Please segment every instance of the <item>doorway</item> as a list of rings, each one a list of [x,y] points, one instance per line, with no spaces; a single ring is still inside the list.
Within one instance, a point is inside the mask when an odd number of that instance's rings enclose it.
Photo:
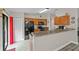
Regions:
[[[8,44],[8,17],[4,14],[2,14],[3,20],[2,19],[3,24],[2,22],[3,28],[3,51],[6,51]]]

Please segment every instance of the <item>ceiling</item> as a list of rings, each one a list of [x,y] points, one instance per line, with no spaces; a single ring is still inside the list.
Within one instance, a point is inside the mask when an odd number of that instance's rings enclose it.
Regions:
[[[12,12],[16,12],[29,13],[38,13],[46,8],[6,8],[7,10]],[[47,11],[43,13],[50,13],[51,12],[52,13],[55,9],[56,8],[51,8]]]

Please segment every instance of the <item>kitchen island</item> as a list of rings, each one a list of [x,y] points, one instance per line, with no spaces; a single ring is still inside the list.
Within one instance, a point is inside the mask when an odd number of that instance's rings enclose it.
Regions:
[[[55,29],[57,30],[47,32],[43,32],[43,31],[39,33],[35,33],[34,44],[34,49],[32,50],[37,51],[56,51],[60,49],[61,48],[63,47],[61,46],[68,44],[70,42],[74,42],[78,43],[77,39],[78,41],[77,37],[77,33],[75,29],[67,29],[61,30]]]

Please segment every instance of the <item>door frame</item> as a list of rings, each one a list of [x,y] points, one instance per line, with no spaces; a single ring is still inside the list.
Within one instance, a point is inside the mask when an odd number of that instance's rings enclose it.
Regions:
[[[3,51],[6,51],[8,44],[8,16],[7,16],[4,14],[2,14],[2,19],[3,31]],[[7,44],[5,46],[5,39],[7,37]],[[6,30],[7,36],[5,37],[6,33],[5,35],[5,27],[6,25]],[[6,23],[5,24],[5,22],[6,22]]]

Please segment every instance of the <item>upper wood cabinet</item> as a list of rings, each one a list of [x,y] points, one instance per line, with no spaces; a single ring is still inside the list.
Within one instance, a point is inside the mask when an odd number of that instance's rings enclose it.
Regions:
[[[57,15],[54,19],[54,24],[57,25],[69,25],[70,23],[70,16],[66,15],[64,16],[57,17]]]
[[[47,19],[41,19],[29,18],[24,18],[27,19],[30,21],[33,21],[34,23],[34,25],[38,25],[40,23],[38,22],[43,22],[45,26],[46,24],[47,26]]]
[[[25,20],[28,19],[30,21],[32,21],[37,28],[34,28],[34,32],[36,33],[40,32],[40,29],[38,27],[41,22],[43,27],[44,25],[45,27],[45,31],[48,31],[47,23],[47,19],[40,19],[30,18],[25,18]]]

